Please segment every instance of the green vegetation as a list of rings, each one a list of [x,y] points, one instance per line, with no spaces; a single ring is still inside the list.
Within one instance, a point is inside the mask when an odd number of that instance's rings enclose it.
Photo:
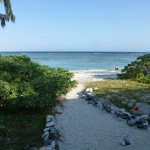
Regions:
[[[34,114],[25,112],[24,113],[14,114],[8,114],[0,113],[0,149],[5,150],[21,150],[21,148],[27,144],[31,145],[29,146],[33,146],[40,147],[42,144],[42,137],[41,139],[42,132],[45,126],[45,117],[46,115],[51,113],[51,112],[50,108],[48,112],[48,109],[47,112],[38,113]]]
[[[7,24],[5,22],[10,20],[10,18],[13,23],[15,21],[15,17],[12,10],[11,5],[11,4],[10,0],[0,0],[0,3],[4,2],[2,3],[4,3],[5,13],[6,14],[1,14],[0,12],[0,20],[2,28],[3,27]]]
[[[131,79],[139,81],[137,82],[146,83],[150,83],[150,54],[146,54],[146,55],[141,56],[137,58],[137,60],[126,66],[125,67],[122,71],[122,74],[120,75],[120,79]]]
[[[72,81],[73,74],[61,68],[55,69],[56,68],[51,68],[47,66],[42,66],[37,63],[31,61],[29,57],[23,56],[0,56],[0,111],[1,109],[0,116],[0,148],[4,149],[20,150],[24,144],[29,144],[32,146],[38,146],[42,145],[41,135],[45,125],[45,119],[46,115],[52,113],[52,108],[57,102],[57,98],[62,96],[66,94],[72,87],[76,85],[76,81]]]
[[[0,105],[1,109],[13,110],[26,109],[42,109],[48,107],[52,105],[56,102],[56,98],[64,94],[66,94],[71,87],[75,86],[76,82],[71,80],[72,76],[74,75],[66,70],[59,68],[58,69],[50,68],[46,66],[42,66],[38,64],[31,61],[29,57],[23,56],[10,56],[8,57],[0,56]]]
[[[107,102],[109,102],[120,108],[124,108],[128,111],[131,109],[129,105],[127,105],[131,103],[129,102],[144,102],[150,104],[150,85],[142,83],[139,83],[135,81],[125,80],[107,80],[103,81],[87,83],[86,87],[88,88],[91,87],[96,89],[98,90],[94,90],[94,93],[99,97]]]

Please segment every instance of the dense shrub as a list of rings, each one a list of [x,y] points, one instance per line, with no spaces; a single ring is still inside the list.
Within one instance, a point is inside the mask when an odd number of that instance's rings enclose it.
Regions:
[[[66,94],[71,87],[75,86],[76,82],[71,80],[73,76],[73,74],[66,70],[61,68],[55,69],[56,68],[51,68],[47,66],[42,66],[37,63],[31,61],[29,57],[23,56],[0,56],[0,107],[4,109],[8,108],[8,109],[37,108],[44,108],[51,105],[51,104],[55,103],[56,98],[64,94]]]
[[[140,82],[145,83],[150,83],[150,54],[146,54],[146,55],[141,56],[137,58],[137,60],[126,66],[125,67],[122,71],[122,74],[120,76],[121,79],[134,79]]]

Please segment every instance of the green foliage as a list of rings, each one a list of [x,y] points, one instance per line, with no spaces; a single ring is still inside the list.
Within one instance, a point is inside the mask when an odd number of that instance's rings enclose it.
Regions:
[[[0,12],[0,18],[1,26],[3,27],[7,24],[4,22],[11,20],[13,23],[15,21],[15,17],[12,10],[10,0],[0,0],[0,2],[3,2],[4,3],[5,13],[6,14],[1,14]]]
[[[71,80],[73,76],[73,74],[61,68],[56,69],[52,68],[50,68],[47,66],[42,66],[36,63],[31,61],[27,56],[0,56],[0,104],[1,108],[5,109],[8,108],[13,110],[16,109],[20,109],[27,108],[31,109],[36,108],[44,108],[49,106],[55,103],[56,98],[64,94],[66,94],[71,87],[75,86],[76,82]]]
[[[121,79],[133,79],[143,83],[150,83],[150,54],[146,54],[146,55],[141,56],[137,58],[137,60],[126,66],[125,67],[122,71],[122,74],[120,76]]]
[[[94,90],[94,94],[95,94],[103,100],[116,106],[120,108],[124,108],[127,110],[125,111],[130,111],[136,103],[140,102],[143,103],[150,104],[150,84],[140,83],[136,81],[126,80],[106,80],[102,81],[92,82],[86,84],[86,88],[92,88],[96,90]],[[130,105],[131,104],[133,105]]]
[[[22,150],[22,147],[28,144],[33,147],[35,146],[35,147],[39,148],[43,144],[42,141],[41,135],[45,126],[45,116],[48,114],[52,113],[51,110],[51,108],[48,109],[38,113],[36,110],[36,112],[26,111],[22,111],[18,113],[12,113],[14,112],[8,113],[0,112],[0,150]]]

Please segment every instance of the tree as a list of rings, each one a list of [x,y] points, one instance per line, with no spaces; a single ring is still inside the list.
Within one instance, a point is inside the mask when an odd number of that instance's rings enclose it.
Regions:
[[[1,25],[3,28],[6,24],[6,21],[12,20],[10,21],[14,22],[15,21],[15,17],[12,10],[10,0],[0,0],[0,3],[4,3],[5,13],[6,14],[1,14],[0,12],[0,19]]]
[[[140,82],[146,83],[150,83],[150,54],[146,54],[142,56],[140,56],[136,59],[138,60],[132,62],[126,66],[125,67],[122,71],[122,74],[120,76],[121,79],[131,79],[136,80]]]

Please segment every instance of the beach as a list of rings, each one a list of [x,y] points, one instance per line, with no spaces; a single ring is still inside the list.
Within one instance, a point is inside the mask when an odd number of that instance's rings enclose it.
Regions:
[[[103,80],[109,77],[116,78],[117,72],[113,71],[97,70],[84,70],[80,71],[74,71],[75,76],[74,77],[78,82],[78,86],[70,91],[66,96],[66,100],[63,103],[62,114],[56,114],[56,127],[60,133],[62,142],[59,142],[59,149],[62,150],[101,150],[99,149],[106,150],[111,150],[109,149],[116,150],[148,150],[150,147],[149,138],[150,140],[150,129],[142,130],[135,127],[130,127],[127,125],[125,120],[118,120],[111,115],[101,109],[88,104],[85,100],[81,98],[81,94],[84,88],[84,82]],[[132,139],[132,144],[128,146],[121,146],[120,141],[121,137],[126,134],[130,135]]]
[[[74,77],[73,80],[76,80],[80,83],[89,82],[96,81],[100,81],[106,79],[115,79],[117,78],[117,74],[120,73],[121,73],[121,71],[107,70],[100,70],[96,69],[98,70],[80,70],[72,71],[70,72],[74,73]]]

